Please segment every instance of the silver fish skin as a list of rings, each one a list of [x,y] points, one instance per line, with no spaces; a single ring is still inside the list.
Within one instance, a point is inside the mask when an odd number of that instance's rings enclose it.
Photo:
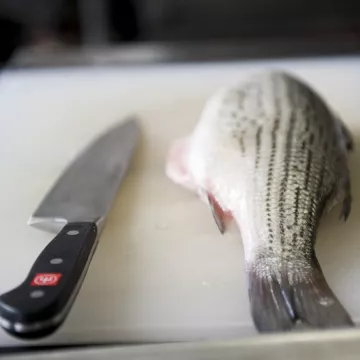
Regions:
[[[238,83],[221,88],[208,99],[199,120],[191,134],[184,138],[176,140],[170,148],[166,164],[166,174],[172,181],[198,194],[202,200],[210,205],[215,220],[221,232],[226,231],[226,219],[232,217],[239,227],[244,248],[250,305],[253,320],[256,327],[260,332],[291,330],[296,322],[300,321],[314,328],[348,327],[353,325],[351,318],[330,288],[325,279],[315,253],[316,234],[321,218],[337,204],[341,204],[341,217],[346,220],[350,213],[352,200],[348,161],[348,153],[354,148],[350,131],[320,95],[303,81],[293,75],[280,71],[267,71],[253,75]]]

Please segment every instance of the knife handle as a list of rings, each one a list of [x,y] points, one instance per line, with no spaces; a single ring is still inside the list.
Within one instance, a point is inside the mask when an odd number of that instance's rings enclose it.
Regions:
[[[97,227],[95,223],[83,222],[67,224],[56,237],[51,241],[37,258],[26,279],[20,286],[0,296],[0,325],[13,336],[24,338],[37,338],[46,336],[56,330],[65,319],[73,303],[80,288],[97,244]]]

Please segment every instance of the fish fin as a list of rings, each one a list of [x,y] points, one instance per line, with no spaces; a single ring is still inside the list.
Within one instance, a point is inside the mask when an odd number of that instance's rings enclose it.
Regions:
[[[352,152],[354,149],[354,144],[353,137],[350,131],[346,125],[342,122],[341,123],[341,128],[343,136],[345,140],[346,147],[349,152]]]
[[[340,218],[346,221],[351,213],[352,199],[350,180],[347,174],[345,177],[343,174],[343,177],[339,182],[337,190],[336,197],[333,201],[333,204],[341,203]]]
[[[354,150],[354,142],[353,137],[351,132],[339,115],[340,114],[335,114],[333,113],[336,119],[340,126],[341,132],[345,141],[346,149],[350,152]]]
[[[340,215],[340,218],[343,218],[345,222],[347,220],[351,212],[352,197],[350,192],[346,192],[346,194],[342,202],[342,207]]]
[[[209,193],[207,193],[207,197],[212,214],[216,224],[221,234],[224,234],[226,228],[225,221],[225,215],[224,211],[218,203],[213,195]]]
[[[336,297],[327,283],[317,259],[314,255],[309,276],[306,280],[298,280],[293,286],[292,295],[295,314],[299,320],[312,327],[317,328],[325,328],[346,327],[353,326],[354,324],[349,315],[338,299]]]
[[[338,184],[338,188],[336,196],[334,203],[340,202],[342,203],[342,207],[340,215],[340,219],[343,218],[345,222],[350,215],[351,209],[352,197],[351,192],[351,188],[349,176],[349,171],[347,165],[346,159],[342,158],[338,158],[339,163],[338,166],[340,173]],[[335,117],[340,127],[341,132],[346,148],[347,152],[352,152],[354,149],[354,142],[353,137],[351,132],[344,122],[338,114],[336,114]]]
[[[288,331],[294,327],[295,320],[291,305],[291,300],[289,295],[287,278],[283,279],[287,281],[284,281],[279,282],[277,278],[271,275],[261,276],[256,270],[256,266],[254,266],[248,273],[249,296],[251,312],[254,324],[259,332],[265,332]]]
[[[327,215],[338,203],[341,203],[340,219],[347,220],[351,212],[352,202],[352,198],[350,181],[347,176],[339,181],[338,184],[330,195],[325,204],[324,207],[323,215]]]

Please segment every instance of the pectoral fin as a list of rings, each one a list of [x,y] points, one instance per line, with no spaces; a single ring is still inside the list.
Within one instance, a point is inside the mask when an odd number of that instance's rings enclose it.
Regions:
[[[353,151],[354,149],[354,143],[352,134],[347,126],[343,123],[341,125],[342,133],[344,137],[346,145],[347,150],[349,151]]]
[[[221,207],[217,202],[213,195],[207,192],[207,196],[210,208],[214,219],[216,223],[221,234],[224,234],[226,227],[225,221],[226,215],[224,211]]]
[[[339,124],[341,129],[342,136],[343,136],[347,151],[350,152],[354,150],[354,142],[352,133],[345,123],[338,114],[335,114],[335,117]]]
[[[350,180],[349,181],[348,176],[345,176],[339,180],[337,185],[331,193],[325,203],[324,208],[323,215],[327,215],[337,204],[341,203],[340,218],[346,221],[350,214],[351,210],[352,200]]]

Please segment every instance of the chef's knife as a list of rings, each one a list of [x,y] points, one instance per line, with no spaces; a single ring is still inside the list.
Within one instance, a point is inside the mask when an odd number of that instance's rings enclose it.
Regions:
[[[18,287],[0,296],[0,325],[13,336],[24,338],[39,338],[49,335],[63,323],[73,303],[80,288],[94,252],[107,214],[133,155],[138,138],[139,130],[135,119],[130,118],[103,134],[85,149],[67,168],[30,218],[29,224],[57,233],[56,237],[50,242],[35,261],[25,281]]]

